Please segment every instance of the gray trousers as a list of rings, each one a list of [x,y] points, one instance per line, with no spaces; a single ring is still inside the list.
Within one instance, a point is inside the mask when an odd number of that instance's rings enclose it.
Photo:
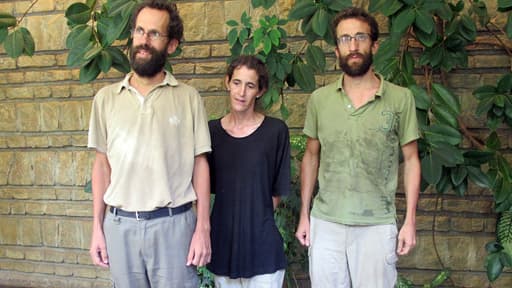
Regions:
[[[162,287],[171,288],[198,288],[198,282],[196,266],[186,266],[186,261],[192,236],[196,225],[196,216],[192,209],[180,214],[148,220],[137,220],[133,218],[115,216],[108,211],[104,221],[104,229],[110,266],[110,270],[114,287],[123,288],[158,288]]]

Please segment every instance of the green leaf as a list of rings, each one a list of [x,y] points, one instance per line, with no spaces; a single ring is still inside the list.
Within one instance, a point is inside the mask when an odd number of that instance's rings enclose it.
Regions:
[[[83,47],[87,46],[92,39],[93,33],[92,27],[88,25],[84,24],[82,24],[74,27],[68,35],[66,39],[66,46],[68,49],[72,49],[74,47]]]
[[[306,50],[305,57],[308,64],[312,66],[315,72],[324,72],[325,70],[326,62],[325,55],[323,51],[320,47],[313,45],[309,45]]]
[[[115,47],[108,47],[104,50],[109,53],[112,59],[112,67],[119,71],[123,73],[128,73],[131,69],[128,58],[127,57],[119,48]]]
[[[4,28],[11,27],[16,25],[16,18],[13,16],[9,14],[2,12],[0,12],[0,28]]]
[[[239,25],[237,21],[231,19],[227,21],[226,24],[231,27],[237,27]]]
[[[415,25],[419,30],[423,31],[428,34],[432,33],[434,29],[435,25],[432,17],[431,14],[426,11],[422,10],[416,10]]]
[[[512,187],[511,183],[505,179],[501,178],[497,179],[495,184],[496,184],[493,190],[494,190],[495,201],[497,204],[506,201],[509,196],[510,196],[510,192]]]
[[[479,100],[482,100],[486,98],[490,98],[494,97],[497,93],[498,92],[496,88],[496,87],[489,85],[486,85],[479,87],[473,91],[473,96]]]
[[[303,63],[297,63],[293,65],[292,71],[294,78],[296,82],[303,90],[307,91],[311,91],[315,89],[316,88],[316,84],[313,71],[311,67]]]
[[[454,111],[457,116],[460,112],[460,104],[458,98],[443,86],[439,84],[433,82],[432,86],[433,90],[436,93],[433,93],[433,98],[434,102],[436,102],[440,104],[443,104],[452,109],[453,113]]]
[[[437,287],[444,283],[450,276],[451,273],[450,270],[445,269],[439,273],[430,283],[431,287]]]
[[[440,181],[442,173],[442,167],[441,165],[433,155],[428,155],[422,159],[421,160],[421,174],[422,176],[429,184],[434,185]]]
[[[8,29],[6,28],[0,28],[0,44],[4,42],[8,34]]]
[[[86,46],[78,46],[74,47],[69,51],[67,59],[67,66],[72,67],[81,66],[84,61],[84,57],[85,53],[94,47],[95,43],[93,42],[88,42],[90,43]]]
[[[102,47],[98,45],[94,45],[93,47],[84,54],[84,60],[87,61],[88,61],[94,58],[102,51]]]
[[[320,36],[324,36],[326,34],[329,23],[328,22],[328,13],[323,9],[319,9],[313,16],[311,22],[312,20],[312,28],[315,33]]]
[[[507,21],[505,26],[505,30],[506,34],[509,39],[512,39],[512,13],[510,13],[507,18]]]
[[[471,181],[478,186],[484,188],[490,188],[491,186],[491,182],[489,178],[482,172],[480,168],[477,167],[467,166],[468,176]]]
[[[468,174],[466,167],[462,165],[457,165],[456,167],[451,169],[450,171],[450,175],[452,183],[456,186],[461,184],[467,176]]]
[[[502,93],[510,93],[512,90],[512,73],[506,73],[508,74],[504,74],[499,80],[497,86],[497,90]]]
[[[249,37],[249,33],[248,29],[244,28],[242,30],[241,28],[238,38],[238,40],[242,46]]]
[[[420,29],[415,28],[414,32],[417,39],[419,41],[425,46],[428,47],[433,47],[435,43],[436,45],[437,39],[437,33],[435,30],[430,33],[427,33]]]
[[[486,163],[490,161],[494,158],[495,153],[491,151],[470,150],[465,152],[464,151],[463,155],[465,158],[465,163],[469,165],[480,165]]]
[[[473,20],[468,16],[467,15],[463,15],[462,17],[461,15],[461,26],[459,30],[461,34],[466,40],[470,41],[474,41],[476,38],[477,33],[477,29],[475,24]]]
[[[437,121],[441,124],[446,124],[451,126],[455,128],[459,128],[458,127],[457,115],[454,114],[452,110],[448,108],[443,104],[437,104],[432,106],[432,112],[434,115]]]
[[[106,2],[106,4],[108,11],[108,15],[111,16],[116,16],[120,14],[124,17],[130,17],[131,14],[135,6],[136,4],[137,6],[137,1],[129,0],[110,0]]]
[[[436,190],[439,194],[443,194],[447,192],[453,188],[450,178],[444,168],[443,171],[442,176],[439,182],[435,185]]]
[[[98,66],[103,73],[107,73],[110,69],[112,67],[113,59],[112,61],[112,56],[107,51],[103,50],[102,50],[98,56]]]
[[[102,17],[98,20],[97,24],[97,28],[102,47],[106,47],[112,45],[113,42],[120,37],[122,33],[126,28],[129,24],[128,23],[130,19],[129,17],[125,17],[121,14],[111,17]]]
[[[424,130],[425,139],[430,143],[447,143],[451,145],[456,145],[460,144],[462,140],[462,136],[459,130],[447,125],[441,124],[433,124]]]
[[[497,242],[496,241],[493,241],[486,243],[485,248],[488,253],[494,253],[499,252],[503,250],[503,246]]]
[[[426,91],[426,90],[421,87],[417,85],[411,85],[408,87],[414,95],[416,107],[419,109],[426,110],[430,108],[431,104],[431,100]]]
[[[464,164],[464,158],[461,151],[458,148],[448,144],[442,143],[436,143],[431,152],[433,156],[437,159],[439,159],[439,163],[447,167],[454,167],[458,164]]]
[[[274,29],[270,31],[269,36],[273,45],[276,46],[278,46],[280,43],[281,35],[278,30]]]
[[[498,150],[501,146],[501,143],[497,133],[495,132],[497,131],[492,131],[489,135],[486,141],[486,146],[494,151]]]
[[[263,39],[263,50],[267,56],[270,52],[272,48],[272,43],[269,37],[267,36],[266,35]]]
[[[331,4],[328,5],[328,8],[332,10],[337,12],[352,6],[352,0],[334,0],[336,1],[332,1]],[[310,1],[308,2],[313,2],[311,1]]]
[[[67,9],[65,13],[65,17],[67,18],[69,22],[75,25],[84,24],[86,24],[90,20],[92,12],[92,8],[87,5],[83,3],[72,3]]]
[[[23,52],[24,48],[24,38],[23,33],[20,29],[16,29],[11,33],[7,36],[4,42],[4,48],[8,56],[12,58],[16,58],[20,56]]]
[[[398,50],[400,46],[400,37],[394,36],[392,35],[384,40],[380,45],[374,58],[376,63],[374,64],[377,66],[384,61],[391,58],[395,57]]]
[[[487,272],[487,276],[488,280],[492,282],[496,280],[501,274],[504,268],[501,262],[499,257],[500,253],[490,253],[486,258],[485,264]]]
[[[25,27],[21,27],[20,29],[23,36],[24,45],[23,54],[30,56],[31,56],[34,54],[35,48],[35,44],[32,36],[30,32]]]
[[[314,1],[306,0],[297,0],[294,5],[289,12],[288,17],[291,20],[299,20],[308,17],[312,17],[312,15],[316,12],[317,8]]]
[[[506,12],[507,11],[512,10],[512,0],[499,0],[497,1],[498,7],[498,11],[502,12]]]
[[[82,67],[81,67],[79,75],[79,79],[81,83],[87,83],[97,78],[101,71],[98,65],[97,64],[97,59],[95,58]]]
[[[238,41],[238,30],[235,28],[234,28],[229,31],[227,36],[229,45],[231,46],[235,45],[233,44]]]
[[[394,14],[398,11],[403,7],[403,3],[401,1],[397,0],[380,0],[378,4],[374,6],[372,10],[373,12],[371,13],[379,12],[388,17]],[[372,2],[374,2],[375,1],[370,1],[370,7]]]
[[[287,107],[284,103],[281,103],[280,110],[281,116],[284,120],[288,119],[289,115],[289,111]]]
[[[409,26],[410,26],[414,23],[416,15],[414,10],[410,8],[407,8],[401,12],[393,19],[391,28],[391,32],[397,33],[401,34],[405,32]]]
[[[85,185],[84,188],[84,192],[88,193],[92,193],[92,181],[90,180],[88,180]]]

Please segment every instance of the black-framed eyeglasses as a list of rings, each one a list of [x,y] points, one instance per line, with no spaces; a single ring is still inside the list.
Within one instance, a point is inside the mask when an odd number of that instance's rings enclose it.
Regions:
[[[131,33],[132,37],[137,38],[141,38],[145,36],[149,37],[150,40],[153,41],[159,40],[164,38],[168,36],[168,35],[163,34],[158,31],[154,30],[151,30],[146,32],[143,28],[139,27],[136,28],[131,30]]]
[[[345,34],[346,35],[342,35],[339,37],[337,39],[338,44],[343,45],[347,45],[351,43],[352,39],[355,39],[357,43],[358,42],[364,42],[369,40],[370,39],[370,35],[367,33],[358,33],[353,36]]]

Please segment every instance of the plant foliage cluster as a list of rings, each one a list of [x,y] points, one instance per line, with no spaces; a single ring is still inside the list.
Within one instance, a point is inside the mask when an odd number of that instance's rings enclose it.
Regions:
[[[421,189],[434,189],[440,197],[450,190],[463,197],[470,182],[493,191],[498,218],[496,241],[487,244],[488,255],[485,261],[488,279],[492,281],[497,279],[505,267],[512,267],[512,169],[504,154],[498,135],[499,128],[512,126],[512,74],[504,72],[494,85],[486,85],[478,88],[472,93],[479,103],[474,115],[486,118],[487,133],[484,137],[475,135],[468,130],[461,117],[460,97],[448,87],[447,76],[453,69],[468,67],[468,45],[479,45],[476,40],[480,30],[496,38],[508,55],[512,57],[512,48],[507,46],[505,38],[512,39],[512,0],[497,0],[497,10],[508,18],[504,27],[497,26],[489,16],[485,0],[369,0],[368,12],[387,16],[390,31],[381,43],[374,62],[376,70],[389,80],[410,89],[415,97],[418,119],[422,136],[419,142],[422,172]],[[232,56],[228,61],[241,54],[256,54],[266,63],[270,74],[271,84],[262,101],[266,109],[279,105],[283,118],[289,115],[283,92],[292,87],[311,92],[317,84],[313,75],[326,72],[326,56],[322,44],[335,45],[330,25],[332,19],[337,12],[353,4],[351,0],[296,0],[286,19],[276,15],[265,15],[255,20],[244,11],[240,19],[231,19],[226,22],[229,29],[227,38]],[[130,15],[133,8],[140,0],[105,0],[101,6],[94,0],[72,3],[65,13],[70,30],[66,43],[69,53],[67,64],[72,67],[80,67],[80,81],[89,82],[113,68],[125,73],[131,69],[124,50],[130,43]],[[29,31],[20,25],[21,20],[7,13],[0,13],[0,42],[9,56],[15,58],[21,55],[34,55],[35,44]],[[294,194],[283,202],[275,214],[284,239],[289,259],[304,264],[305,255],[295,240],[293,234],[298,217],[299,203],[298,179],[294,178]],[[304,43],[298,51],[291,51],[284,26],[290,21],[299,21]],[[292,145],[297,153],[293,161],[300,161],[305,139],[299,136],[292,136]],[[436,287],[450,277],[449,269],[444,270],[425,287]],[[252,7],[268,9],[275,4],[276,0],[251,0]],[[412,287],[411,282],[401,277],[398,287]],[[471,149],[462,149],[463,138],[473,144]],[[199,272],[208,276],[207,271]]]

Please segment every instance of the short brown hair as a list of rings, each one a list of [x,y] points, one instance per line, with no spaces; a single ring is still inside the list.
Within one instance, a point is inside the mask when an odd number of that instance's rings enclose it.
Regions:
[[[136,6],[133,11],[131,24],[132,28],[135,28],[137,18],[141,10],[145,8],[149,8],[158,10],[167,11],[169,18],[169,23],[167,29],[167,34],[169,39],[176,39],[180,44],[183,37],[183,22],[179,14],[176,4],[172,3],[167,0],[146,0],[137,6]]]
[[[365,11],[364,9],[356,7],[351,7],[343,10],[338,13],[334,18],[332,22],[332,31],[335,40],[338,36],[336,32],[336,28],[341,21],[349,19],[355,19],[359,20],[368,24],[370,28],[370,37],[373,42],[377,41],[379,36],[379,29],[378,24],[375,18]]]

